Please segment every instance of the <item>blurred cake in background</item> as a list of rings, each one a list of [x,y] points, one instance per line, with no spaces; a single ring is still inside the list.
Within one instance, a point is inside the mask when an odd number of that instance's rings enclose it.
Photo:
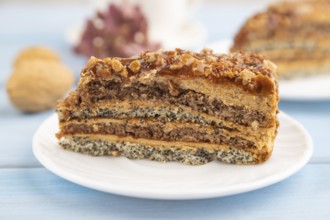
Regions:
[[[302,0],[296,1],[283,2],[272,5],[263,12],[257,14],[249,18],[236,35],[234,41],[231,51],[236,51],[240,50],[249,51],[265,55],[271,60],[278,65],[279,73],[279,78],[290,78],[299,76],[312,75],[322,73],[330,73],[330,0]]]
[[[87,20],[86,24],[79,43],[74,48],[76,52],[87,57],[94,56],[101,58],[112,56],[123,57],[129,57],[146,50],[156,50],[160,48],[160,43],[150,42],[148,35],[148,24],[147,20],[137,5],[132,5],[125,3],[120,5],[110,4],[106,10],[102,12],[99,11],[94,18]]]

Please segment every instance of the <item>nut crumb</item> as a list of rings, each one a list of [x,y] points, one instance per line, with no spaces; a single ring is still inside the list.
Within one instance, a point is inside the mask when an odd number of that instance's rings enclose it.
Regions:
[[[129,69],[134,73],[138,73],[140,71],[141,65],[139,61],[140,60],[136,60],[132,61],[129,65]]]
[[[123,66],[119,60],[114,58],[114,60],[113,58],[111,62],[113,70],[116,72],[120,72],[123,68]]]
[[[243,70],[240,74],[242,78],[242,81],[243,85],[246,85],[250,83],[251,81],[255,76],[255,74],[249,70],[245,69],[246,70]]]
[[[189,54],[184,54],[182,55],[181,55],[179,59],[180,59],[180,60],[183,64],[188,66],[192,64],[196,59],[192,56]]]

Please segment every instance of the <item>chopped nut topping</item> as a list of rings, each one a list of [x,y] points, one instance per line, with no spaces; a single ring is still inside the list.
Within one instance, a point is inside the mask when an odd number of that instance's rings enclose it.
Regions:
[[[129,65],[129,69],[134,73],[138,73],[140,71],[141,65],[139,61],[140,60],[136,60],[132,61]]]
[[[180,69],[184,66],[183,65],[182,63],[176,63],[178,64],[174,64],[170,65],[170,68],[171,70]]]
[[[193,74],[196,75],[202,75],[206,74],[204,72],[204,70],[206,66],[201,62],[195,62],[194,64],[193,62],[192,68]]]
[[[211,74],[212,72],[212,67],[208,66],[206,66],[204,71],[204,75],[207,76]]]
[[[155,65],[158,67],[163,66],[164,62],[164,60],[161,56],[157,56],[157,61],[156,59]]]
[[[272,62],[268,60],[264,60],[263,63],[264,66],[274,72],[277,70],[277,66]]]
[[[93,56],[92,55],[88,61],[87,66],[90,67],[94,67],[98,61],[99,60],[95,57]]]
[[[225,79],[242,85],[245,89],[259,93],[275,91],[277,79],[276,74],[276,65],[266,59],[262,56],[242,52],[230,54],[215,54],[210,50],[204,50],[200,53],[178,49],[173,51],[142,52],[141,55],[129,58],[106,58],[102,60],[94,57],[90,59],[88,64],[82,71],[81,76],[106,77],[111,77],[111,71],[116,72],[123,78],[130,78],[131,74],[138,74],[134,79],[137,77],[147,77],[151,79],[159,74],[173,74],[174,76],[180,74],[187,74],[187,77],[201,76],[216,83],[221,82]]]
[[[251,79],[255,77],[255,74],[249,70],[245,69],[246,70],[243,70],[240,74],[242,78],[242,81],[243,85],[247,85],[250,81],[251,83]]]
[[[205,48],[201,50],[201,54],[202,53],[206,55],[208,55],[213,54],[213,50],[209,48]]]
[[[123,68],[123,66],[120,61],[116,59],[112,59],[111,64],[112,62],[112,67],[115,72],[120,72]]]
[[[188,65],[187,66],[192,64],[196,59],[192,56],[189,54],[185,54],[181,55],[179,59],[180,59],[180,60],[184,65]]]
[[[111,74],[110,69],[105,66],[101,64],[100,66],[100,64],[96,64],[96,74],[100,76],[105,77]]]
[[[120,73],[120,75],[126,78],[128,77],[128,72],[126,66],[125,66]]]
[[[111,58],[104,58],[103,61],[110,66],[112,66]]]
[[[156,61],[156,57],[155,54],[151,53],[146,53],[147,58],[146,61],[149,62],[155,62]]]
[[[177,51],[175,50],[173,51],[168,51],[168,56],[171,58],[173,58],[177,56]]]

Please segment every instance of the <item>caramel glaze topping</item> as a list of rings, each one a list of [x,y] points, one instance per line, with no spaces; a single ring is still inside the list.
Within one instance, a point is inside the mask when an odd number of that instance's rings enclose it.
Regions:
[[[242,27],[235,37],[234,41],[234,45],[231,51],[244,50],[244,47],[250,42],[262,39],[274,39],[276,38],[288,40],[293,36],[297,37],[301,34],[304,40],[306,36],[316,38],[319,34],[323,40],[322,33],[325,35],[329,27],[330,11],[330,0],[298,0],[294,1],[289,1],[274,3],[276,4],[270,6],[266,9],[250,17]]]
[[[119,76],[123,83],[128,82],[139,77],[148,77],[169,75],[183,79],[204,78],[213,83],[228,82],[233,82],[243,87],[246,91],[258,93],[269,94],[277,91],[277,84],[276,65],[260,56],[248,53],[239,52],[226,55],[224,54],[215,54],[212,50],[204,49],[200,53],[178,49],[170,51],[142,52],[140,56],[129,58],[111,58],[99,59],[91,57],[86,67],[82,70],[81,77],[93,79],[106,79],[115,76]]]

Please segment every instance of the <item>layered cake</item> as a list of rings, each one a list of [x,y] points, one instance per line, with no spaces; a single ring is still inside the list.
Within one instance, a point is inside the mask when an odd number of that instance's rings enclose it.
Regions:
[[[57,108],[60,130],[57,135],[60,145],[65,149],[96,156],[106,155],[121,156],[133,159],[147,159],[165,162],[172,161],[195,165],[217,160],[228,163],[245,164],[257,164],[265,161],[270,157],[273,147],[278,125],[277,116],[278,95],[276,67],[272,62],[260,56],[246,53],[235,53],[227,55],[214,54],[211,50],[204,49],[199,53],[177,49],[172,51],[144,52],[134,58],[111,58],[99,59],[92,57],[85,68],[83,68],[77,90],[70,93],[68,97],[59,102]]]
[[[298,1],[283,2],[270,6],[268,9],[249,18],[237,34],[234,40],[234,44],[231,50],[231,52],[240,50],[249,51],[262,54],[277,64],[280,78],[287,78],[322,73],[330,73],[330,0],[300,0]]]

